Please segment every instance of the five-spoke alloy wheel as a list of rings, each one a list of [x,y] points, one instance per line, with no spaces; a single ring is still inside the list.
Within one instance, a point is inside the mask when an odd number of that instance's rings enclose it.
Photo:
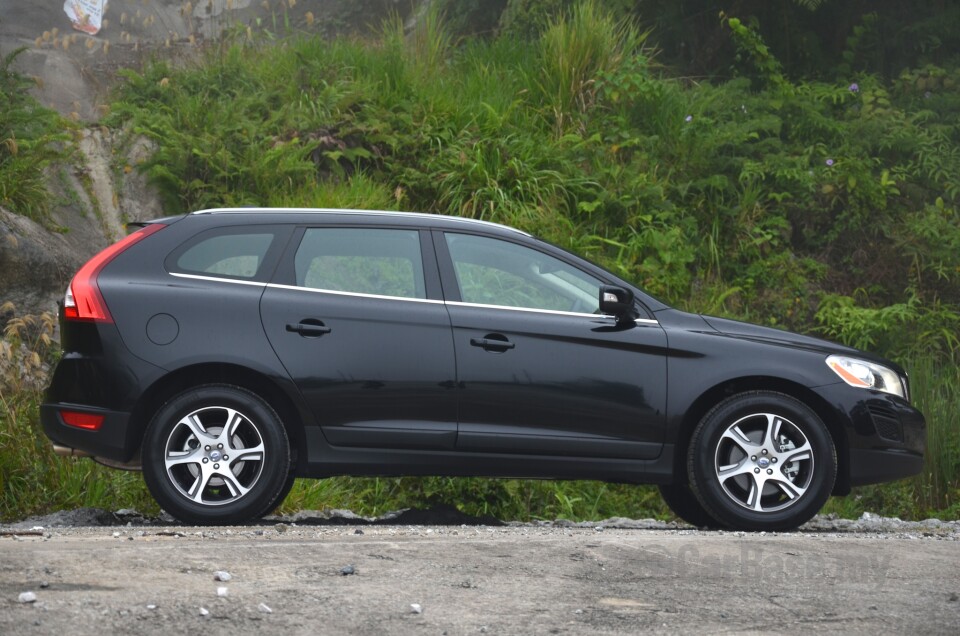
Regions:
[[[837,470],[836,450],[828,430],[813,410],[790,396],[767,391],[737,394],[720,403],[703,418],[693,434],[688,459],[688,474],[693,492],[710,516],[731,527],[748,530],[790,530],[810,519],[825,503],[833,487]]]
[[[151,492],[165,510],[182,521],[200,523],[233,523],[260,516],[276,505],[291,483],[289,446],[286,433],[276,413],[261,398],[242,388],[224,385],[207,385],[181,393],[162,407],[148,427],[142,452],[145,480]]]

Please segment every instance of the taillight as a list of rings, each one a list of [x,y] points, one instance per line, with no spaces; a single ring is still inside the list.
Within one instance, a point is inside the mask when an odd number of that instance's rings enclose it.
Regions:
[[[118,255],[135,243],[167,226],[160,224],[150,224],[131,234],[100,252],[81,267],[69,285],[64,298],[64,317],[68,320],[80,320],[113,323],[112,318],[97,284],[97,279],[102,269]]]
[[[95,431],[100,429],[105,419],[104,415],[86,413],[71,411],[61,410],[60,415],[65,424],[70,426],[87,430],[91,430]]]

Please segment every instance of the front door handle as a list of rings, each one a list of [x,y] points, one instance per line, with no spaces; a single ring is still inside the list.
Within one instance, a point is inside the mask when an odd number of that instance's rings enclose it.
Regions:
[[[471,338],[470,345],[480,347],[488,351],[503,352],[507,350],[515,348],[515,344],[509,341],[503,336],[491,334],[483,338]]]
[[[331,332],[331,328],[326,326],[323,322],[317,319],[305,319],[296,324],[286,324],[286,331],[290,332],[297,333],[303,337],[315,338]]]

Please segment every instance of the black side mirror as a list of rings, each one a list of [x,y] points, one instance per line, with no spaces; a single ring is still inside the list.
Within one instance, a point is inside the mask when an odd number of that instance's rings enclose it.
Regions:
[[[599,294],[599,308],[602,313],[615,316],[618,322],[633,321],[634,299],[634,295],[632,291],[628,289],[616,286],[601,286]]]

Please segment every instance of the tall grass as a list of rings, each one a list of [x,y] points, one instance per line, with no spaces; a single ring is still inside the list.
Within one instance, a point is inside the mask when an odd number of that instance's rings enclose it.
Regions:
[[[70,507],[93,506],[114,510],[125,507],[135,507],[148,512],[158,510],[138,474],[124,473],[98,465],[89,460],[56,457],[40,426],[38,409],[51,367],[56,361],[58,344],[53,338],[56,319],[50,314],[16,316],[6,323],[0,343],[0,520],[10,520]],[[0,316],[13,313],[12,304],[6,303],[0,310]]]
[[[960,406],[960,367],[953,363],[937,363],[932,357],[917,357],[908,363],[911,374],[912,400],[927,418],[927,449],[923,473],[912,482],[917,509],[934,515],[945,509],[951,518],[960,518],[960,428],[958,414]]]
[[[576,120],[578,115],[586,111],[594,104],[596,79],[600,74],[614,72],[627,57],[635,53],[646,37],[631,21],[616,20],[595,0],[586,0],[574,6],[569,16],[562,13],[550,22],[540,38],[540,52],[541,74],[534,81],[540,92],[558,133],[566,132]]]

